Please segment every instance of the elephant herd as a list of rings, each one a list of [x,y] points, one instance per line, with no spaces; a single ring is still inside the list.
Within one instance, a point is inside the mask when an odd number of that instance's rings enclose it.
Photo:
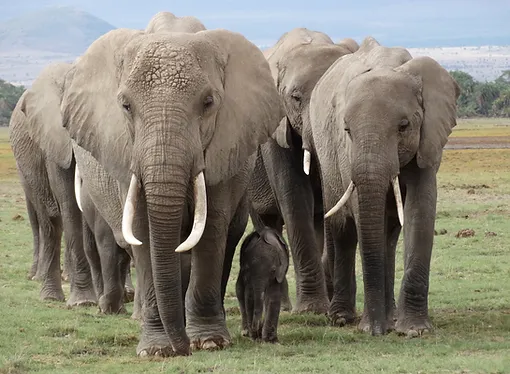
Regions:
[[[223,302],[235,250],[246,229],[249,215],[258,234],[270,227],[280,233],[285,224],[296,277],[296,300],[292,311],[327,314],[333,324],[340,326],[355,322],[355,254],[358,243],[362,259],[365,302],[359,328],[376,336],[393,330],[414,337],[432,328],[428,315],[428,286],[437,194],[436,177],[446,139],[456,124],[456,101],[460,89],[445,69],[429,57],[412,57],[406,49],[384,47],[369,36],[359,45],[351,38],[335,43],[326,34],[299,27],[284,34],[275,45],[263,52],[242,35],[222,29],[207,30],[198,19],[161,12],[154,16],[145,30],[116,29],[100,37],[74,62],[49,64],[20,99],[10,121],[10,138],[24,192],[33,235],[34,259],[29,277],[41,281],[40,299],[64,301],[60,264],[61,236],[65,238],[64,268],[70,283],[69,306],[97,304],[103,313],[125,313],[124,303],[134,297],[129,273],[131,259],[136,269],[133,317],[140,320],[141,333],[136,351],[139,356],[191,355],[192,349],[218,349],[231,344]],[[397,304],[394,297],[395,249],[402,227],[404,232],[405,274]],[[282,308],[291,308],[283,274]]]

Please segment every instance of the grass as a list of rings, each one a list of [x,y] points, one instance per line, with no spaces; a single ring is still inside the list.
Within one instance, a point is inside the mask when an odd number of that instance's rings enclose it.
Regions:
[[[5,129],[0,130],[0,373],[22,373],[34,371],[42,373],[129,373],[152,372],[185,373],[316,373],[320,372],[391,373],[510,373],[510,234],[508,228],[510,188],[510,150],[445,150],[438,178],[439,198],[436,228],[448,233],[436,236],[431,268],[430,303],[431,315],[435,328],[434,333],[419,339],[408,339],[392,334],[382,337],[371,337],[357,332],[354,327],[336,328],[328,326],[325,316],[281,314],[279,331],[280,345],[256,344],[240,336],[240,318],[235,297],[234,282],[238,269],[236,257],[226,298],[227,322],[235,345],[226,350],[214,352],[194,352],[191,358],[139,359],[134,355],[140,326],[126,316],[102,316],[92,307],[68,311],[63,304],[38,301],[39,284],[25,279],[31,260],[31,235],[22,193],[17,177]],[[491,123],[476,121],[461,121],[458,131],[478,131],[488,134],[501,128]],[[396,292],[398,291],[403,270],[401,242],[398,247]],[[455,238],[457,231],[468,228],[475,230],[475,237]],[[358,262],[358,309],[362,310],[362,281]],[[289,271],[290,284],[294,289],[293,271]],[[25,219],[12,219],[19,214]],[[491,231],[497,236],[485,236]]]

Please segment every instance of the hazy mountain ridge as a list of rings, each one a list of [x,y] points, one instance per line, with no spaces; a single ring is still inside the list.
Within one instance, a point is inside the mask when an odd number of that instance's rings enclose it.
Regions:
[[[53,61],[72,61],[86,50],[91,43],[101,35],[115,28],[113,25],[89,13],[70,6],[49,7],[26,13],[36,6],[51,5],[51,0],[27,0],[14,5],[11,14],[24,13],[16,18],[0,23],[0,78],[18,84],[29,86],[44,66]],[[390,24],[384,33],[370,33],[368,27],[365,35],[361,26],[349,19],[346,12],[345,22],[338,23],[338,27],[331,32],[331,27],[325,24],[324,29],[313,20],[305,25],[312,29],[323,30],[337,40],[349,35],[360,42],[367,35],[372,35],[384,45],[392,46],[397,45],[407,47],[413,56],[426,55],[433,57],[448,70],[463,70],[472,75],[475,79],[483,81],[495,79],[504,70],[510,68],[510,34],[503,29],[494,28],[499,33],[488,35],[482,33],[478,36],[468,36],[476,34],[474,30],[467,35],[460,32],[438,39],[434,35],[425,36],[418,44],[426,46],[439,44],[445,46],[440,48],[414,48],[413,35],[396,33]],[[288,25],[287,31],[294,27],[303,26],[299,24],[299,17],[292,25],[292,17],[271,10],[267,12],[267,20],[261,11],[252,15],[233,10],[220,17],[213,15],[204,16],[196,15],[210,28],[222,27],[236,29],[243,17],[247,18],[244,28],[247,32],[246,36],[262,49],[274,44],[281,34],[278,30]],[[60,3],[72,3],[76,5],[83,5],[87,10],[99,5],[98,1],[92,0],[86,3],[79,0],[59,0]],[[460,39],[468,45],[485,42],[494,46],[456,47],[446,47],[459,42]],[[151,16],[145,20],[143,15],[138,15],[138,28],[143,28]],[[193,14],[183,8],[180,12],[174,11],[178,15]],[[106,9],[101,8],[103,13],[108,14],[108,4],[105,3]],[[187,3],[180,7],[191,6]],[[281,17],[281,22],[274,22]],[[382,0],[384,4],[390,0]],[[195,3],[199,0],[189,0]],[[297,10],[298,16],[302,11]],[[438,22],[439,27],[444,23]],[[121,28],[127,24],[120,24]]]

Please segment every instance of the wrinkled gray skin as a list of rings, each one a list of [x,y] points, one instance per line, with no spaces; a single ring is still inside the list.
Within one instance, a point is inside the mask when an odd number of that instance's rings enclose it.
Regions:
[[[85,221],[84,230],[84,238],[85,250],[90,263],[96,292],[98,298],[100,310],[105,313],[121,313],[125,311],[124,302],[131,301],[134,292],[130,283],[129,268],[127,273],[119,271],[118,263],[124,267],[126,251],[132,255],[131,247],[120,234],[120,227],[115,227],[121,220],[123,204],[119,194],[120,186],[90,154],[75,144],[75,148],[80,155],[78,163],[83,170],[81,174],[83,187],[81,192],[82,196]],[[195,17],[177,17],[169,12],[159,12],[150,21],[145,32],[150,33],[158,33],[175,31],[184,32],[193,32],[206,29]],[[183,291],[187,289],[191,267],[190,253],[181,254]],[[141,297],[139,289],[141,282],[137,282],[137,292],[132,318],[141,319]],[[119,287],[125,277],[127,282],[125,287]],[[115,230],[120,235],[114,235]]]
[[[246,237],[242,244],[240,252],[240,269],[236,284],[236,295],[240,305],[242,320],[242,335],[250,337],[254,340],[262,339],[262,341],[275,343],[278,341],[277,330],[285,277],[289,264],[289,255],[287,247],[283,239],[277,230],[266,227],[259,232],[255,231]]]
[[[71,254],[69,263],[71,292],[67,304],[71,306],[96,304],[96,299],[92,284],[90,270],[83,248],[81,215],[74,197],[74,174],[75,162],[72,154],[71,141],[65,130],[54,125],[60,123],[60,103],[65,82],[64,77],[73,65],[65,63],[56,63],[45,68],[34,82],[32,87],[25,92],[19,100],[10,121],[10,140],[26,199],[28,213],[33,233],[34,251],[34,263],[31,273],[36,270],[34,277],[42,281],[40,296],[42,300],[65,300],[61,284],[60,265],[60,249],[62,233],[64,233],[65,243]]]
[[[260,147],[255,170],[249,192],[253,207],[252,217],[257,231],[266,226],[274,227],[281,234],[282,224],[286,226],[296,274],[296,284],[297,300],[293,312],[311,312],[323,314],[327,312],[329,302],[325,284],[325,276],[321,260],[323,248],[323,211],[320,179],[314,156],[311,175],[307,176],[303,171],[303,151],[302,146],[303,124],[309,121],[309,100],[315,84],[332,63],[342,56],[350,53],[358,46],[353,39],[345,39],[346,44],[336,44],[325,34],[298,27],[283,35],[274,47],[264,52],[271,68],[274,80],[286,113],[272,139]]]
[[[329,313],[335,323],[342,325],[355,319],[355,251],[358,240],[362,258],[365,302],[363,315],[359,328],[374,335],[383,334],[393,329],[409,336],[418,336],[432,328],[428,313],[429,268],[432,249],[437,196],[436,175],[447,138],[456,123],[456,100],[459,94],[459,88],[448,72],[429,57],[412,58],[406,49],[381,47],[373,38],[366,38],[356,53],[340,59],[323,75],[313,91],[310,106],[310,121],[313,138],[306,141],[309,147],[315,147],[322,172],[325,211],[331,209],[344,193],[351,180],[355,186],[354,193],[343,208],[325,221],[330,264],[334,279],[334,293]],[[395,176],[399,176],[404,208],[404,275],[397,310],[394,303],[395,248],[401,230],[391,181]]]
[[[189,355],[192,348],[213,349],[230,344],[222,301],[233,252],[244,231],[248,216],[246,189],[253,167],[249,162],[258,145],[266,141],[274,131],[282,114],[268,65],[259,49],[239,34],[222,30],[204,31],[197,33],[167,33],[149,34],[135,30],[117,29],[106,34],[92,44],[76,65],[71,85],[66,91],[62,104],[64,124],[75,142],[74,148],[84,185],[93,179],[87,165],[88,151],[116,184],[118,192],[115,198],[107,194],[102,201],[125,201],[130,180],[133,174],[141,185],[133,228],[134,234],[143,244],[132,248],[141,292],[142,331],[137,350],[138,355]],[[174,251],[190,232],[194,208],[192,180],[203,170],[205,176],[207,199],[207,219],[203,235],[192,251],[191,279],[183,302],[180,255]],[[110,216],[101,214],[112,230],[118,245],[124,239],[121,230],[121,210],[112,209]],[[93,195],[94,188],[87,188],[97,208],[103,206],[95,200],[100,194]]]
[[[131,258],[128,252],[116,242],[112,231],[95,206],[87,190],[87,185],[85,185],[81,194],[81,201],[83,212],[83,237],[85,250],[91,269],[91,273],[100,311],[107,314],[127,313],[123,303],[133,301],[134,289],[126,285],[127,279],[130,269],[130,264]]]

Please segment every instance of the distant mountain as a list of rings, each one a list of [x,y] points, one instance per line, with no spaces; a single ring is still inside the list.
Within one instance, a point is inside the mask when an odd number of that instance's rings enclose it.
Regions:
[[[209,28],[224,28],[239,32],[258,45],[272,44],[284,33],[295,27],[304,27],[325,32],[335,40],[346,37],[352,37],[359,41],[369,34],[385,45],[390,46],[400,45],[407,48],[476,46],[489,45],[510,45],[510,0],[368,0],[346,1],[316,0],[312,1],[290,0],[268,0],[246,1],[220,0],[188,0],[184,1],[152,0],[148,1],[132,0],[113,1],[109,0],[13,0],[6,6],[0,6],[0,22],[8,17],[16,17],[52,4],[74,6],[120,27],[143,29],[154,14],[163,10],[170,11],[179,16],[190,15],[196,16]]]
[[[31,50],[61,53],[80,54],[84,52],[92,42],[105,33],[115,28],[113,25],[88,13],[69,6],[57,6],[44,8],[38,11],[31,12],[0,23],[0,53],[12,51],[24,51]]]

